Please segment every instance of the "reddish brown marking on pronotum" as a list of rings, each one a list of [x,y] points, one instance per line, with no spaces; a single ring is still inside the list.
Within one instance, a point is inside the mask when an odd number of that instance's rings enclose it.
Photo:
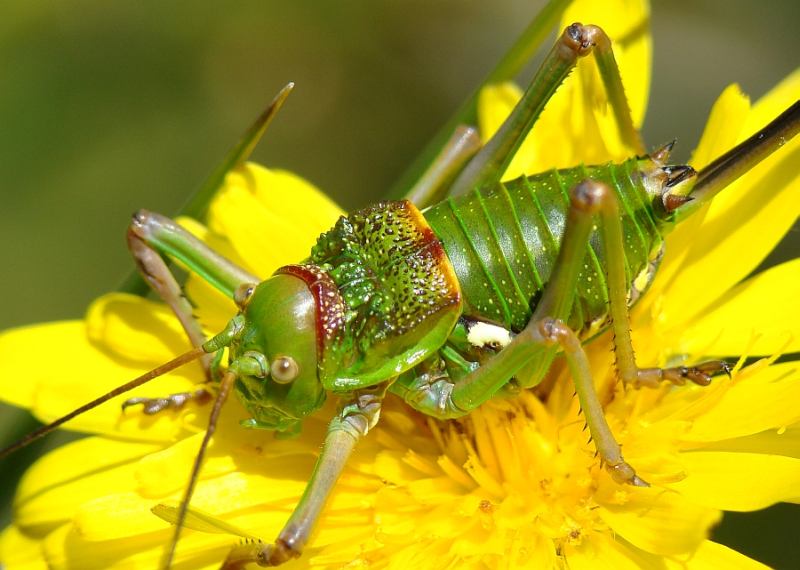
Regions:
[[[275,274],[282,274],[291,275],[300,279],[307,285],[315,301],[316,309],[317,348],[319,358],[323,360],[326,346],[331,346],[343,332],[345,323],[344,319],[345,305],[338,288],[334,281],[327,273],[317,266],[312,264],[305,265],[287,265],[278,269]]]

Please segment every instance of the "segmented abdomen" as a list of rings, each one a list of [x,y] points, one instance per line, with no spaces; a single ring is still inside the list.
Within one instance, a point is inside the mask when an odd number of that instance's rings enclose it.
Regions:
[[[443,244],[458,277],[465,303],[465,314],[490,320],[519,332],[526,325],[552,272],[564,230],[570,190],[577,183],[588,178],[606,183],[618,195],[624,230],[626,267],[629,283],[646,268],[660,247],[661,241],[652,207],[652,200],[643,183],[639,159],[631,159],[621,164],[556,170],[515,180],[446,200],[425,211],[425,217]],[[575,301],[569,323],[575,330],[586,331],[595,323],[606,320],[607,312],[607,291],[604,261],[598,231],[594,228],[580,274]]]

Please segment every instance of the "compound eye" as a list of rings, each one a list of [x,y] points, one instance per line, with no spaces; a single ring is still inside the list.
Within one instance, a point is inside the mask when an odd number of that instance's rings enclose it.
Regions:
[[[251,283],[243,283],[234,291],[234,302],[240,310],[244,310],[249,302],[256,288],[256,285]]]
[[[299,366],[293,358],[288,356],[279,356],[270,364],[270,376],[276,383],[283,384],[287,384],[293,381],[299,375]]]

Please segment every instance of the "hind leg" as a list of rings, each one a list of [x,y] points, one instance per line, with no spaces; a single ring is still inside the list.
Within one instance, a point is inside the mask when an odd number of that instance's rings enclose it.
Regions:
[[[682,366],[664,369],[658,368],[641,368],[637,365],[631,340],[629,310],[627,299],[629,283],[625,275],[623,232],[617,199],[611,199],[604,202],[599,212],[602,241],[607,267],[607,276],[611,321],[611,327],[614,334],[614,348],[618,373],[624,383],[638,387],[643,386],[654,387],[665,381],[680,385],[690,381],[699,385],[708,385],[714,375],[721,373],[730,374],[731,367],[725,362],[720,360],[707,361],[693,366]]]
[[[583,263],[596,214],[609,202],[615,203],[615,197],[607,186],[587,179],[572,189],[570,208],[555,268],[538,305],[528,324],[510,343],[478,368],[457,379],[451,379],[444,374],[434,375],[429,382],[427,378],[414,379],[401,377],[390,389],[402,397],[414,407],[434,417],[451,418],[465,415],[494,396],[521,368],[536,364],[537,374],[524,382],[524,386],[532,386],[539,382],[550,365],[557,348],[561,348],[569,364],[578,397],[598,453],[615,481],[640,486],[648,486],[624,459],[621,450],[605,418],[601,404],[595,391],[587,358],[580,341],[573,331],[564,324],[572,310],[579,271]]]

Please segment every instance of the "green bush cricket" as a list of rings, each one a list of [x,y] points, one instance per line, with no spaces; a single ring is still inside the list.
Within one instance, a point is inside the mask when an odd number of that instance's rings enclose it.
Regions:
[[[499,176],[552,90],[565,77],[575,58],[597,46],[609,93],[622,91],[601,31],[590,26],[571,26],[564,33],[504,131],[473,157],[468,134],[457,138],[455,159],[443,158],[409,196],[420,206],[438,203],[421,213],[409,202],[386,203],[353,213],[319,241],[307,263],[278,270],[278,275],[257,286],[258,280],[217,257],[164,218],[142,212],[133,220],[129,242],[146,274],[168,284],[158,291],[175,309],[195,343],[202,347],[134,382],[140,383],[191,359],[231,347],[231,361],[222,376],[208,434],[210,438],[218,410],[233,385],[253,414],[252,426],[288,432],[319,404],[327,391],[341,395],[349,402],[332,422],[325,450],[306,495],[274,546],[245,546],[230,553],[230,568],[249,561],[277,563],[298,554],[352,445],[377,419],[382,394],[387,388],[427,414],[444,418],[466,413],[499,391],[536,384],[559,346],[571,360],[578,391],[599,452],[620,483],[645,484],[624,461],[601,415],[592,412],[594,400],[577,338],[606,325],[609,317],[618,333],[617,353],[623,379],[635,384],[661,380],[708,382],[708,374],[725,370],[724,362],[705,363],[685,370],[639,370],[625,346],[627,299],[636,276],[649,271],[658,254],[660,230],[688,213],[795,134],[798,124],[797,104],[759,134],[697,174],[686,166],[666,164],[669,147],[619,165],[580,168],[527,177],[499,187]],[[197,329],[154,253],[176,256],[236,300],[242,310],[226,330],[209,341],[199,338]],[[524,226],[550,238],[549,255],[538,257],[532,236],[500,236]],[[621,127],[632,146],[641,148],[622,99],[612,99]],[[152,413],[185,397],[137,401]],[[370,281],[374,274],[401,291],[397,300]],[[581,268],[585,256],[598,260],[591,287]],[[629,207],[637,199],[641,204],[620,225],[617,202]],[[260,318],[285,303],[288,322]],[[528,382],[514,378],[522,365],[540,369]],[[12,451],[64,422],[58,421],[4,452]],[[179,531],[195,476],[177,518]],[[488,223],[513,210],[517,220]],[[646,236],[637,249],[630,245],[636,232]],[[514,277],[525,266],[526,282]],[[628,186],[614,182],[622,177],[634,181]],[[649,219],[654,229],[640,232]],[[599,216],[601,232],[591,229]],[[457,197],[438,202],[446,193]],[[403,236],[401,246],[390,236]],[[538,188],[558,188],[548,194]]]

